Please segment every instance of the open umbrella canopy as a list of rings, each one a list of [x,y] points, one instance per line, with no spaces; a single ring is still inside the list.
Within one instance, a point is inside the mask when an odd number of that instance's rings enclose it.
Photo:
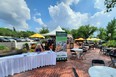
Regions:
[[[46,38],[42,35],[37,33],[32,35],[29,37],[38,38]]]
[[[83,38],[77,38],[79,39],[74,39],[77,40],[86,40]]]
[[[87,40],[90,40],[93,41],[91,40],[96,41],[100,41],[102,39],[96,38],[87,38]]]

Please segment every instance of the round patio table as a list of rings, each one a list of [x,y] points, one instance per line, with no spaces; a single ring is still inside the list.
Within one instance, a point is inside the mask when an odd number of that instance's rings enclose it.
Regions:
[[[83,49],[75,48],[71,49],[71,50],[75,51],[78,57],[78,60],[80,58],[81,54],[82,52],[83,54]]]
[[[90,76],[91,77],[116,77],[116,69],[114,68],[109,67],[105,66],[92,66],[94,67],[90,67],[88,71]]]

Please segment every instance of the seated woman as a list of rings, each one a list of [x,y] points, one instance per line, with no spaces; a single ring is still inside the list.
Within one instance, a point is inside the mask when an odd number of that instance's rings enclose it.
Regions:
[[[36,49],[35,47],[35,52],[42,52],[43,50],[42,46],[40,45],[42,44],[37,44]]]

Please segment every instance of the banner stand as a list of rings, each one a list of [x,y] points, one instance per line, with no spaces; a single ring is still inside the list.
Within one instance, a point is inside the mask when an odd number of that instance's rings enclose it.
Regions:
[[[57,57],[56,60],[59,61],[67,61],[67,33],[65,32],[61,32],[57,31],[56,34],[56,49],[55,49]]]

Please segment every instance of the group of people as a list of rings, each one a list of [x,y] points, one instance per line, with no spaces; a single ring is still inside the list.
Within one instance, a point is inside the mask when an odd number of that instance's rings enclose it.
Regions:
[[[35,52],[40,52],[44,51],[44,49],[42,45],[43,44],[38,43],[35,48]]]
[[[58,43],[57,45],[55,39],[50,39],[44,42],[44,44],[41,43],[36,44],[32,49],[34,49],[35,52],[41,52],[46,50],[56,51],[57,52],[57,51],[65,50],[66,49],[66,43],[60,43],[60,44]],[[61,45],[62,44],[62,45]]]
[[[61,46],[59,43],[55,48],[53,44],[50,44],[47,50],[56,51],[56,52],[61,51],[66,49],[66,44],[63,45],[65,46]],[[45,50],[46,50],[44,46],[43,45],[39,43],[40,44],[37,44],[35,48],[35,52],[41,52]]]

